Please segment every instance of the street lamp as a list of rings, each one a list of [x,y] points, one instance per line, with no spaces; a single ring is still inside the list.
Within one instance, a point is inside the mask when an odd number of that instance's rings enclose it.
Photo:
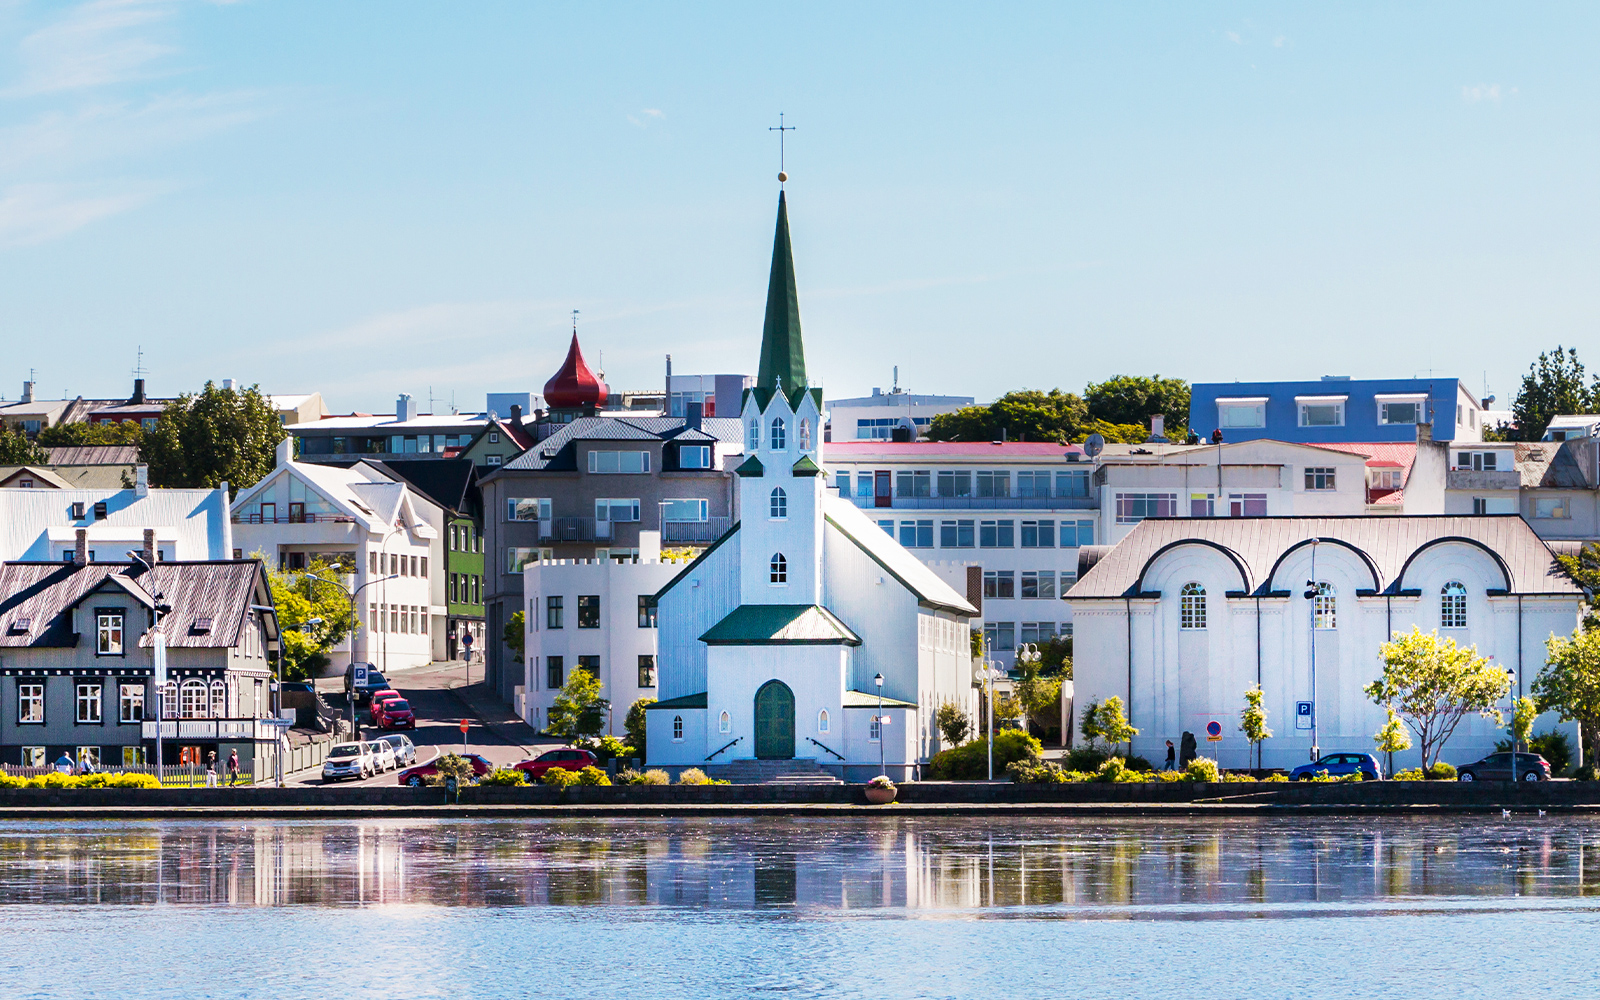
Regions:
[[[884,679],[881,672],[876,674],[874,680],[877,691],[878,706],[876,720],[879,732],[880,754],[880,776],[886,776],[884,719],[882,712],[883,687]]]
[[[1310,752],[1310,761],[1315,762],[1319,757],[1319,725],[1317,705],[1316,650],[1316,634],[1318,623],[1318,606],[1321,589],[1316,579],[1315,560],[1319,539],[1313,537],[1310,541],[1311,551],[1311,579],[1307,581],[1305,595],[1310,607],[1309,651],[1311,694],[1311,722],[1312,744]]]
[[[974,672],[975,678],[986,685],[988,764],[988,778],[991,782],[994,778],[993,767],[993,725],[994,721],[993,682],[1002,675],[995,660],[980,658],[980,665]]]
[[[171,613],[172,607],[160,592],[154,595],[153,615],[152,660],[156,707],[155,748],[155,772],[158,782],[162,781],[163,746],[162,731],[165,719],[165,693],[167,678],[166,641],[161,626],[162,618]]]
[[[349,617],[351,625],[350,639],[352,672],[354,660],[354,624],[357,620],[357,607],[356,596],[365,588],[398,576],[393,575],[374,578],[352,590],[337,581],[326,579],[310,573],[305,573],[302,578],[336,587],[345,593],[349,602]],[[357,718],[354,687],[348,693],[350,707],[352,739],[359,740],[359,732],[356,724]],[[307,619],[306,624],[321,623],[321,619]]]

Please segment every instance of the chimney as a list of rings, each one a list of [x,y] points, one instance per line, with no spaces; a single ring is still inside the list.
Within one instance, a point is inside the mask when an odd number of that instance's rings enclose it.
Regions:
[[[522,424],[522,407],[518,404],[513,403],[510,407],[510,423],[515,428],[520,429]]]
[[[396,410],[396,421],[403,421],[415,420],[417,416],[417,404],[409,393],[401,393],[397,399]]]
[[[222,379],[222,388],[227,391],[234,391],[237,387],[237,383],[235,379],[229,378]]]
[[[141,463],[136,466],[135,485],[135,496],[142,499],[148,495],[149,487],[148,465]]]
[[[74,558],[74,563],[77,567],[86,565],[88,560],[87,537],[87,530],[81,528],[76,531]]]
[[[687,403],[686,410],[686,426],[693,430],[700,430],[702,427],[703,413],[703,404],[696,402]]]
[[[127,402],[130,405],[139,405],[147,402],[145,391],[145,380],[142,378],[135,378],[133,393]]]
[[[1164,414],[1156,414],[1151,417],[1151,431],[1147,441],[1157,443],[1166,443],[1167,439],[1164,434]]]
[[[292,462],[293,437],[287,435],[277,443],[275,451],[275,468],[283,468]]]
[[[143,532],[143,541],[142,556],[146,564],[153,567],[156,562],[156,553],[155,530],[146,528]]]
[[[24,381],[20,402],[25,403],[30,403],[34,402],[34,393],[35,383],[32,381]]]
[[[1433,441],[1431,423],[1425,422],[1416,424],[1416,434],[1418,443],[1429,442]]]

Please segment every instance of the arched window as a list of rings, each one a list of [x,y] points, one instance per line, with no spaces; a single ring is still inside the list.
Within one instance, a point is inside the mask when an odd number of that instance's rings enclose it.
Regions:
[[[872,715],[869,730],[869,742],[877,742],[881,740],[881,723],[878,715]]]
[[[747,431],[747,450],[754,451],[760,447],[760,425],[759,420],[753,418],[749,421]]]
[[[785,556],[781,553],[775,553],[772,557],[770,563],[770,583],[775,584],[787,584],[787,562]]]
[[[723,711],[720,715],[719,720],[719,732],[724,734],[731,733],[731,716],[727,711]]]
[[[803,451],[809,451],[812,447],[811,426],[808,418],[802,418],[799,423],[798,428],[798,442],[799,448]]]
[[[674,742],[681,742],[684,738],[684,724],[683,717],[680,715],[674,717],[673,724],[673,734],[672,738]]]
[[[786,448],[786,429],[784,420],[779,416],[772,419],[769,435],[769,447],[773,450],[781,450]]]
[[[1191,582],[1182,586],[1180,593],[1180,628],[1187,630],[1202,630],[1207,628],[1205,590],[1202,584]]]
[[[1337,616],[1336,595],[1334,589],[1331,584],[1324,582],[1316,583],[1316,589],[1314,613],[1314,629],[1335,629]]]
[[[211,698],[211,717],[220,719],[228,717],[227,706],[227,693],[225,684],[220,678],[212,681],[210,690]]]
[[[1468,623],[1467,618],[1467,592],[1465,586],[1459,582],[1452,581],[1443,586],[1441,593],[1441,628],[1466,628]]]
[[[819,712],[818,719],[818,731],[822,733],[826,733],[830,732],[830,718],[828,710],[824,709]]]
[[[161,718],[176,719],[178,715],[179,703],[177,682],[169,680],[162,688],[162,701]]]
[[[786,493],[783,488],[778,487],[773,489],[770,495],[770,518],[775,519],[785,519],[787,515],[787,500]]]
[[[192,679],[183,682],[180,689],[181,705],[181,717],[187,719],[198,719],[207,717],[208,698],[207,694],[208,688],[204,681]]]

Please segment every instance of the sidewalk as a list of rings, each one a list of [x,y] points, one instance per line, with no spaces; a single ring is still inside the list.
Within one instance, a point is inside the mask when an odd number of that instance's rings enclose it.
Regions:
[[[442,682],[440,686],[449,691],[489,730],[509,744],[520,746],[529,756],[535,756],[544,749],[565,744],[561,740],[544,737],[515,714],[511,706],[495,697],[482,681],[483,666],[480,659],[469,664],[457,660],[435,663],[427,670],[437,674]]]

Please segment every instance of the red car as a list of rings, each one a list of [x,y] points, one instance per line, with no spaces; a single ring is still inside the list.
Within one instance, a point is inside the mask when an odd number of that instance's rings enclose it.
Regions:
[[[563,748],[548,751],[536,758],[525,760],[513,766],[517,769],[523,771],[529,784],[538,784],[546,772],[552,768],[559,768],[576,772],[587,766],[596,766],[598,762],[596,755],[587,750],[572,748]]]
[[[416,729],[416,719],[408,702],[402,698],[390,698],[376,704],[373,713],[374,724],[380,729]]]
[[[372,694],[369,708],[372,725],[378,725],[378,713],[381,703],[387,700],[400,699],[404,698],[398,691],[391,689],[385,689]]]
[[[437,774],[436,761],[406,769],[398,774],[398,784],[414,787],[423,786],[425,778]],[[481,755],[470,753],[463,755],[472,767],[475,778],[481,778],[494,769],[494,765]]]

